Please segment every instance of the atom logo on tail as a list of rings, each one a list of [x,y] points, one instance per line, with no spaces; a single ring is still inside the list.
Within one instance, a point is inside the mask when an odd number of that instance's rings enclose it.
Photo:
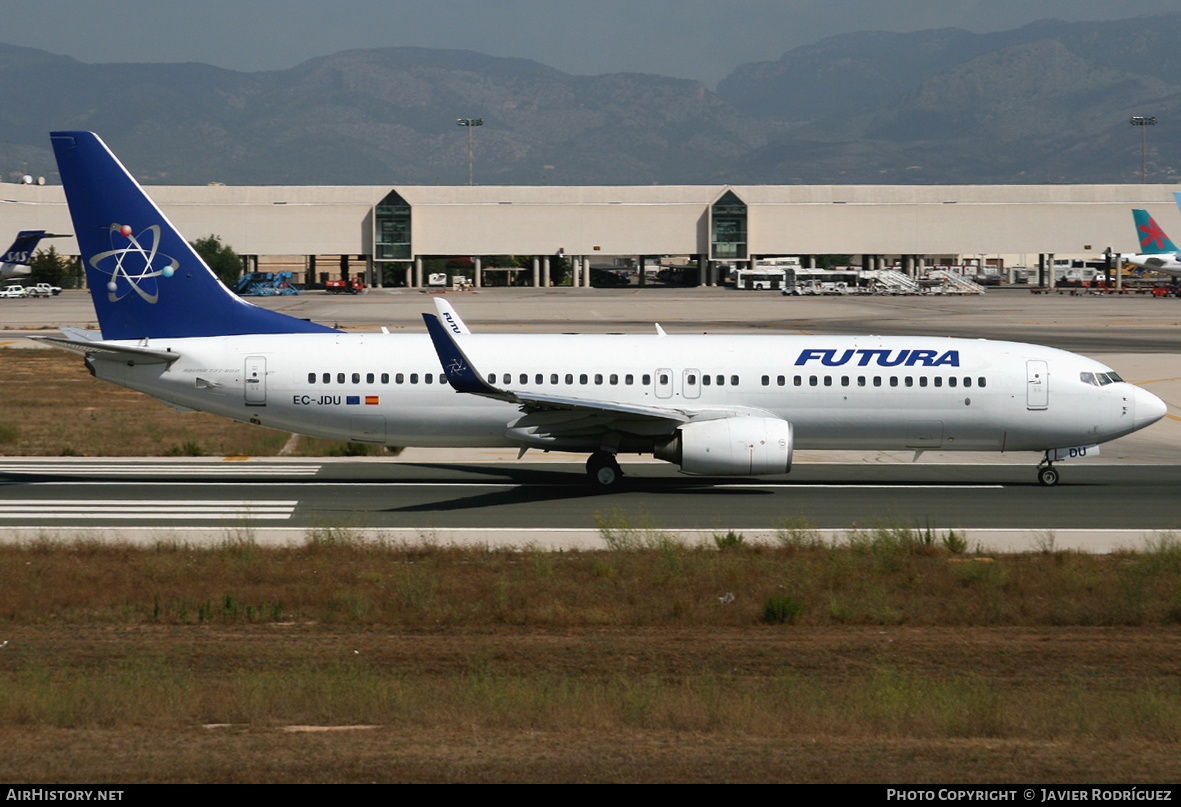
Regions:
[[[159,298],[159,291],[155,277],[172,277],[179,265],[176,259],[157,251],[161,232],[160,225],[151,225],[136,235],[130,225],[114,223],[109,226],[112,250],[92,255],[89,261],[92,268],[112,278],[106,285],[110,302],[118,302],[133,291],[148,304],[155,304]],[[165,264],[162,268],[156,268],[157,262]],[[120,239],[125,239],[126,245],[122,247]],[[144,242],[149,240],[151,246],[145,247]]]

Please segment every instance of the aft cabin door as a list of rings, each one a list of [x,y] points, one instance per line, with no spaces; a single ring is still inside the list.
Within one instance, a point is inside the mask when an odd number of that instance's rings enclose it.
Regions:
[[[1028,360],[1027,365],[1027,408],[1031,410],[1043,410],[1048,408],[1048,380],[1049,376],[1047,362],[1039,360]]]
[[[246,358],[245,363],[244,390],[246,406],[266,406],[266,357],[255,356]]]

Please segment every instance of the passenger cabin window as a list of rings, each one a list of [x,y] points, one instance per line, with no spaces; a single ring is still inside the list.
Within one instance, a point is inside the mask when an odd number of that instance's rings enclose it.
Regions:
[[[316,373],[312,372],[308,374],[308,384],[316,384]]]

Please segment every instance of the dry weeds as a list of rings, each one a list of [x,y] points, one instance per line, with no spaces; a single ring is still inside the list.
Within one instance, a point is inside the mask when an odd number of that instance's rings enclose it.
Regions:
[[[261,549],[241,534],[210,550],[163,542],[154,550],[41,542],[0,551],[0,750],[0,779],[7,781],[623,781],[1158,782],[1178,779],[1181,702],[1176,661],[1181,629],[1172,623],[1181,575],[1170,539],[1131,555],[1097,557],[1051,552],[967,561],[922,543],[899,556],[871,548],[698,548],[646,538],[652,548],[573,553],[361,545],[344,530],[320,530],[300,549]],[[787,589],[805,606],[794,624],[765,623],[759,598]]]
[[[275,456],[291,436],[286,433],[240,423],[209,414],[194,412],[180,413],[151,397],[91,377],[78,355],[60,351],[0,349],[0,410],[4,413],[0,428],[0,456]],[[316,456],[339,453],[346,444],[303,437],[296,445],[297,456]]]

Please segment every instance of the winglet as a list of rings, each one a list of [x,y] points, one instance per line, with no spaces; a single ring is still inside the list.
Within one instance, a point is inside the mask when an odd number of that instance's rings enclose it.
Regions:
[[[437,316],[424,313],[423,318],[442,367],[445,377],[450,385],[459,392],[470,393],[503,400],[517,401],[512,394],[491,386],[473,366],[450,332],[442,324]]]
[[[447,301],[440,297],[436,297],[434,301],[441,322],[455,334],[469,334],[471,332],[455,310]]]

